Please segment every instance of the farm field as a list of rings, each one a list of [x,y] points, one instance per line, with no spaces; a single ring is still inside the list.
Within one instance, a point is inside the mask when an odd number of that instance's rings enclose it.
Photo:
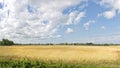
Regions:
[[[62,46],[64,45],[60,46],[61,45],[57,46],[0,46],[0,57],[6,60],[6,59],[11,60],[9,59],[15,60],[15,59],[19,60],[19,58],[27,58],[33,60],[40,60],[45,62],[49,62],[50,61],[58,63],[61,62],[71,64],[76,64],[80,63],[83,64],[81,63],[85,64],[83,63],[91,64],[89,63],[96,64],[99,68],[99,64],[104,66],[104,64],[108,66],[105,67],[110,66],[109,68],[120,68],[120,46]],[[0,63],[0,64],[3,64],[1,63]],[[113,65],[111,66],[109,65]],[[79,68],[78,66],[77,68]],[[88,66],[87,68],[89,68]],[[0,61],[1,62],[3,61]]]

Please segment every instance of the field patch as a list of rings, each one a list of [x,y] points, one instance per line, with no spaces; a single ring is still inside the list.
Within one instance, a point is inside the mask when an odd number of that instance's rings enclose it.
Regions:
[[[120,68],[120,46],[62,46],[58,45],[60,46],[0,46],[0,67],[3,68],[9,67],[14,68],[18,67],[25,68],[32,68],[30,67],[37,68]]]
[[[35,59],[50,60],[58,61],[58,60],[71,62],[74,61],[78,62],[81,61],[92,61],[90,62],[94,61],[92,62],[107,61],[114,61],[118,60],[118,59],[120,55],[120,47],[118,46],[7,46],[9,47],[5,46],[6,47],[1,46],[0,49],[0,56],[4,56],[8,57],[9,56],[24,57],[34,58]]]

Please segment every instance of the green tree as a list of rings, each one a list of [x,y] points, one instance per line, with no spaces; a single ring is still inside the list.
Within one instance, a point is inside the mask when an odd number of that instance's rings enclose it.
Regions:
[[[86,45],[94,45],[91,41],[90,43],[86,43]]]
[[[7,39],[2,39],[2,41],[0,41],[0,45],[13,45],[14,43],[14,42]]]

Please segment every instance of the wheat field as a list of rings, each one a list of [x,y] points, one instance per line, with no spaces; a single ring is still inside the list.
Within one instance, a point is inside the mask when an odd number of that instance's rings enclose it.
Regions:
[[[0,56],[3,57],[25,57],[37,59],[48,60],[58,61],[59,60],[69,62],[74,62],[72,61],[80,62],[85,61],[83,62],[88,61],[94,62],[107,61],[119,61],[120,59],[120,46],[59,46],[61,45],[57,46],[37,46],[33,45],[35,46],[0,46]]]

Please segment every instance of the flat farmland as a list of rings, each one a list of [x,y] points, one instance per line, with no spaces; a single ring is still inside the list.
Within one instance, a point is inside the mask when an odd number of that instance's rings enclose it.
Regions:
[[[47,61],[46,60],[48,61],[50,60],[54,61],[58,61],[73,62],[73,61],[76,62],[93,62],[108,61],[119,61],[120,59],[120,46],[62,46],[64,45],[60,46],[62,45],[56,46],[38,46],[32,45],[34,46],[0,46],[0,57],[4,57],[9,58],[9,57],[13,59],[16,57],[24,57],[43,60]]]

